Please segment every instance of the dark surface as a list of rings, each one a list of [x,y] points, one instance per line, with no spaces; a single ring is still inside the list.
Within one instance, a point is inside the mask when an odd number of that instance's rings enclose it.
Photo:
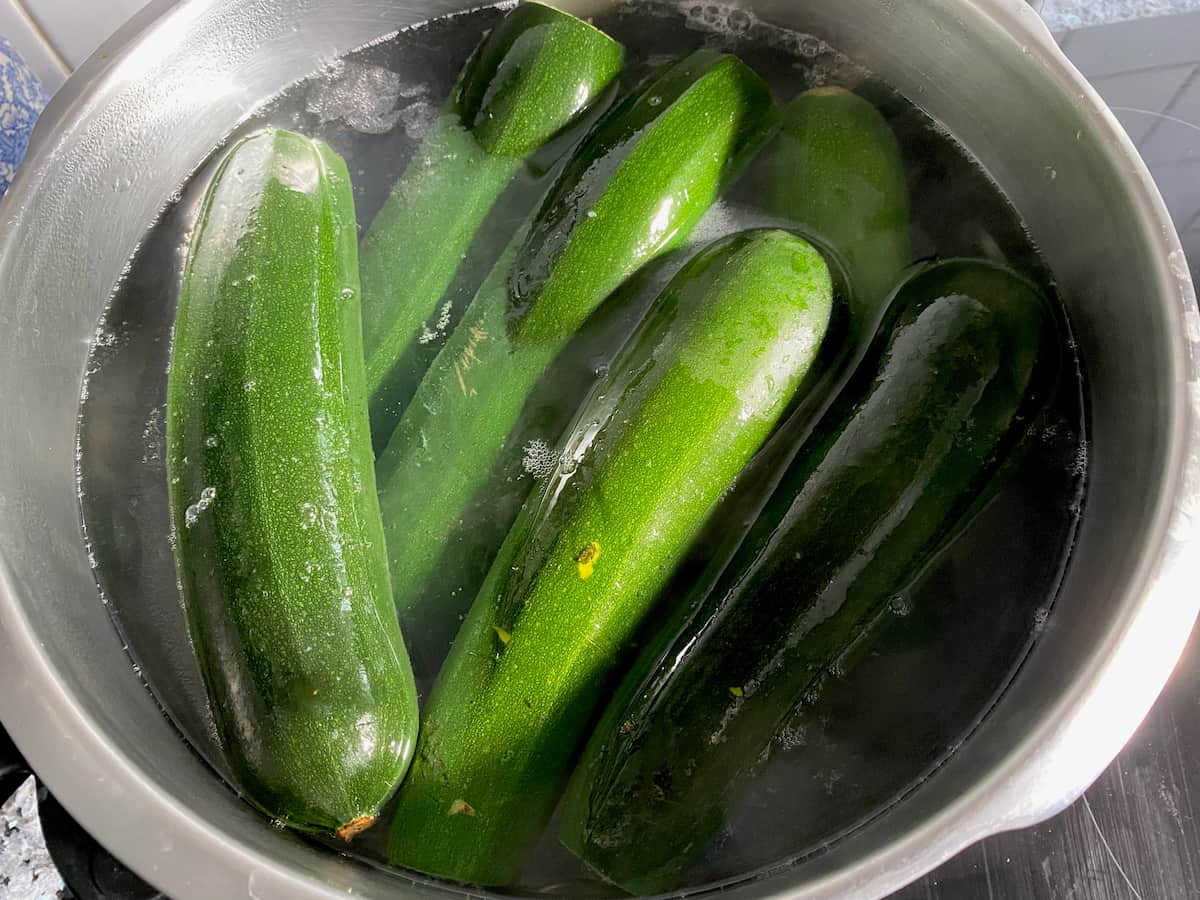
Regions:
[[[1200,641],[1195,635],[1165,692],[1136,735],[1096,783],[1066,812],[1039,826],[983,840],[921,880],[893,895],[893,900],[945,900],[967,898],[1082,900],[1191,898],[1200,895],[1200,836],[1192,795],[1200,777],[1200,761],[1196,756],[1200,733]]]
[[[1039,826],[990,838],[972,847],[921,880],[893,895],[892,900],[958,900],[962,898],[995,898],[999,900],[1105,900],[1186,898],[1200,896],[1200,835],[1192,793],[1200,783],[1200,641],[1195,634],[1170,684],[1132,741],[1083,798],[1059,816]]]

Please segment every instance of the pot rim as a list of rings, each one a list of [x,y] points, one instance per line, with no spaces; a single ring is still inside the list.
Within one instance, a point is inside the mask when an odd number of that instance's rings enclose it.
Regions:
[[[880,896],[897,887],[897,871],[913,880],[984,836],[1041,821],[1071,804],[1100,773],[1139,726],[1180,657],[1200,605],[1200,529],[1193,523],[1200,498],[1200,345],[1181,336],[1170,348],[1174,396],[1165,485],[1132,583],[1145,599],[1109,628],[1105,641],[1015,749],[954,802],[878,850],[866,863],[830,873],[806,885],[806,897]],[[17,601],[19,589],[0,555],[0,682],[11,686],[0,698],[0,712],[17,746],[37,759],[39,775],[74,817],[139,874],[179,897],[196,888],[190,878],[212,866],[224,867],[242,879],[249,894],[328,899],[344,893],[239,843],[190,810],[168,785],[158,783],[106,738],[105,732],[66,685]],[[1180,335],[1200,335],[1200,317],[1179,238],[1149,172],[1111,111],[1056,46],[1040,18],[1020,0],[968,0],[985,18],[1026,44],[1032,62],[1075,93],[1114,154],[1126,168],[1128,188],[1142,219],[1159,234],[1154,283],[1157,294],[1178,299]],[[187,5],[155,0],[90,58],[53,99],[31,141],[27,161],[0,210],[15,229],[46,176],[57,146],[70,138],[71,127],[91,112],[91,102],[122,85],[121,58],[226,0],[193,0]],[[178,843],[186,842],[197,861],[187,869],[159,867],[159,849],[143,835],[157,824],[171,827]],[[787,866],[781,866],[724,891],[751,897],[787,893]],[[139,823],[139,828],[113,828],[111,798],[98,797],[97,782],[116,786],[124,816]],[[415,877],[408,882],[419,893],[467,892]],[[42,707],[11,702],[9,692],[31,692],[43,700]],[[1110,699],[1116,691],[1122,697],[1116,713]],[[71,752],[49,752],[64,743]]]

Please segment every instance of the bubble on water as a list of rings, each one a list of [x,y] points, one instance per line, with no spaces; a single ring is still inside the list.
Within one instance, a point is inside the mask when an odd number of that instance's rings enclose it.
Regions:
[[[115,333],[106,329],[102,324],[96,328],[94,336],[94,348],[110,348],[115,346],[118,342],[118,335]]]
[[[409,137],[415,140],[423,136],[429,129],[437,116],[437,108],[432,104],[423,100],[417,100],[397,111],[397,117],[405,132]]]
[[[523,449],[522,465],[525,471],[536,479],[546,477],[553,473],[559,461],[559,456],[555,451],[545,440],[535,439],[528,442]]]
[[[185,509],[185,527],[190,528],[194,526],[198,520],[200,515],[211,506],[216,496],[216,491],[215,487],[204,487],[201,493],[199,499]]]
[[[730,14],[735,11],[742,13],[751,20],[742,30],[748,29],[755,20],[752,15],[734,7],[723,7],[717,4],[700,2],[691,2],[681,5],[680,9],[685,14],[686,26],[695,30],[718,32],[729,32],[734,30],[730,25]]]
[[[210,434],[205,439],[204,443],[207,448],[216,448],[220,442],[216,434]]]
[[[747,38],[791,54],[797,58],[795,68],[804,74],[804,87],[814,87],[829,83],[854,84],[866,78],[866,71],[820,38],[765,22],[740,6],[692,0],[679,5],[687,28],[708,33],[713,44],[728,49],[730,42]]]
[[[1076,451],[1069,470],[1074,477],[1083,477],[1086,473],[1088,466],[1089,458],[1088,445],[1082,441]]]
[[[443,338],[447,334],[452,316],[453,300],[446,300],[439,311],[438,317],[432,328],[426,323],[422,322],[422,332],[418,338],[418,343],[424,345]]]
[[[162,407],[155,407],[150,412],[142,430],[143,449],[142,462],[147,465],[160,462],[163,454],[164,428],[164,415]],[[177,478],[173,478],[171,483],[177,483]]]
[[[305,105],[306,111],[323,123],[340,120],[356,131],[373,134],[381,134],[390,131],[400,119],[403,110],[396,107],[403,95],[399,74],[380,66],[339,60],[330,66],[309,90]]]
[[[888,607],[891,613],[899,617],[907,617],[912,611],[912,603],[907,597],[898,594],[890,598],[888,602]]]
[[[750,30],[757,20],[751,13],[741,8],[734,8],[726,10],[724,22],[725,29],[732,34],[737,35],[744,34]]]
[[[820,55],[823,50],[827,49],[827,45],[819,39],[809,35],[799,35],[796,40],[795,47],[799,55],[808,59],[813,59]]]
[[[1049,616],[1049,609],[1046,607],[1040,607],[1033,613],[1033,628],[1035,633],[1040,632],[1044,629]]]

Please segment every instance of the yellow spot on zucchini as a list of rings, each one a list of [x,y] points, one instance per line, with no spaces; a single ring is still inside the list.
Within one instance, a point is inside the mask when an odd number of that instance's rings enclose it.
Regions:
[[[577,564],[578,573],[581,580],[588,580],[593,574],[595,565],[601,554],[601,544],[597,541],[591,541],[578,552],[574,559]]]
[[[740,686],[731,686],[729,689],[730,694],[736,698],[740,698],[744,696],[744,689]]]
[[[371,815],[363,815],[355,818],[349,822],[337,829],[337,836],[348,842],[367,829],[374,823],[375,817]]]
[[[454,800],[451,804],[447,816],[454,816],[462,814],[473,817],[476,816],[476,810],[462,798]]]
[[[507,630],[500,626],[493,626],[493,629],[502,644],[507,645],[511,639],[511,633]]]
[[[479,361],[476,351],[480,344],[491,338],[486,330],[478,326],[472,326],[468,332],[469,336],[468,344],[454,363],[454,370],[461,390],[464,396],[477,396],[477,391],[466,383],[466,375]]]

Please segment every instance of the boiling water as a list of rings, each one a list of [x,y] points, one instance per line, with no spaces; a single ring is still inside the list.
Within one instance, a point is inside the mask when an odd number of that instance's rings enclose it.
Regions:
[[[695,884],[740,875],[769,863],[813,852],[885,808],[918,782],[965,738],[1013,673],[1046,618],[1069,552],[1086,474],[1082,383],[1069,345],[1062,386],[996,497],[907,594],[893,598],[876,653],[826,689],[814,713],[783,728],[765,771],[730,814],[729,828],[691,873]],[[97,332],[82,398],[79,438],[81,504],[101,592],[148,686],[184,736],[217,771],[226,772],[180,608],[169,535],[164,446],[166,368],[178,281],[190,229],[213,166],[210,159],[149,226]],[[852,87],[877,104],[898,136],[909,172],[915,259],[974,255],[1010,265],[1053,295],[1053,284],[1012,207],[965,150],[917,108],[818,39],[762,24],[743,11],[696,3],[677,7],[643,4],[611,10],[594,21],[627,46],[626,83],[702,45],[733,51],[755,67],[783,101],[808,87],[829,83]],[[270,124],[321,137],[346,158],[352,176],[360,227],[370,222],[406,164],[482,32],[497,22],[503,10],[487,8],[411,29],[350,55],[284,92],[232,132],[229,139]],[[655,262],[618,293],[604,316],[605,350],[570,348],[556,367],[567,383],[581,389],[594,380],[660,287],[691,253],[686,247]],[[518,176],[485,225],[445,299],[460,310],[549,179],[546,153]],[[611,894],[557,845],[553,822],[512,889],[522,892]],[[509,449],[517,489],[494,501],[505,506],[553,468],[559,436],[524,421]],[[691,246],[768,220],[754,208],[753,171],[698,226]],[[381,861],[386,820],[352,846],[353,853]],[[731,518],[727,516],[700,549],[726,541]],[[682,582],[704,567],[701,551],[681,571]],[[436,318],[426,326],[434,336],[443,326]]]

